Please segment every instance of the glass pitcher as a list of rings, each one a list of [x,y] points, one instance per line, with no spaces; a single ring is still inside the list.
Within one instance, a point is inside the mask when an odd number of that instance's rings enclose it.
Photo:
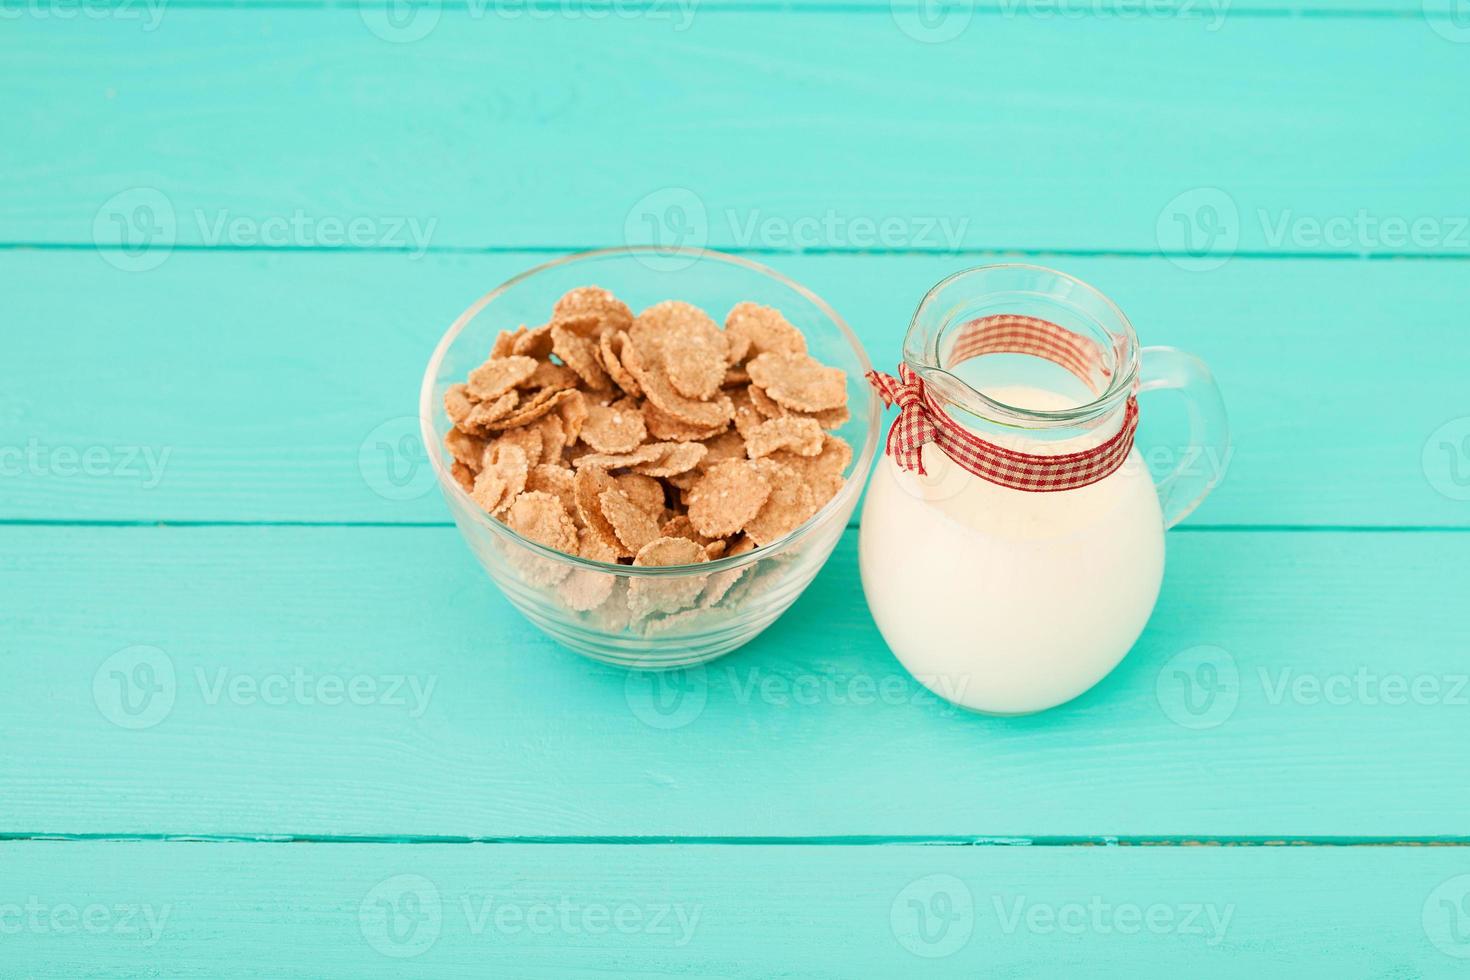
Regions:
[[[1139,348],[1133,328],[1120,309],[1099,291],[1065,274],[1038,266],[1008,264],[974,268],[945,279],[923,297],[902,346],[906,371],[945,431],[972,435],[1006,459],[1097,458],[1109,447],[1119,447],[1106,475],[1068,490],[1006,485],[955,461],[969,455],[930,442],[919,449],[923,473],[903,467],[892,436],[868,489],[860,527],[860,566],[866,597],[882,636],[907,670],[938,695],[974,711],[1004,715],[1032,713],[1066,702],[1092,687],[1118,664],[1139,636],[1157,599],[1164,566],[1164,531],[1188,515],[1220,480],[1229,449],[1228,425],[1220,393],[1202,360],[1170,347]],[[1156,484],[1130,439],[1137,418],[1136,393],[1179,388],[1189,408],[1190,444],[1172,471]],[[975,344],[976,326],[1014,321],[1047,329],[1044,351],[1016,352],[1011,344]]]

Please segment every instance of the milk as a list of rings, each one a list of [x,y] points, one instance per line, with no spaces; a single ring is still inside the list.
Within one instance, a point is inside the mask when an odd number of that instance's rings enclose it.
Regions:
[[[1116,666],[1138,638],[1158,596],[1164,564],[1164,523],[1153,480],[1134,449],[1125,464],[1100,482],[1079,489],[1047,493],[1024,492],[996,485],[960,469],[935,445],[922,448],[926,477],[903,471],[887,455],[881,456],[867,495],[860,532],[860,565],[865,594],[879,629],[894,654],[917,679],[938,694],[979,712],[1012,715],[1038,711],[1066,702],[1092,687]],[[1020,408],[1055,410],[1075,406],[1076,400],[1046,389],[1012,385],[984,389],[989,397]],[[985,439],[1029,452],[1068,452],[1097,443],[1097,438],[1047,444],[1008,442],[986,431]]]

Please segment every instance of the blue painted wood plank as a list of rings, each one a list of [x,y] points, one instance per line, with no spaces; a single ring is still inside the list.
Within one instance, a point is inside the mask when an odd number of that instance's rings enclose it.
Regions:
[[[2,843],[7,973],[37,978],[204,977],[605,977],[749,977],[1040,976],[1237,978],[1245,974],[1310,977],[1462,977],[1466,924],[1459,908],[1470,888],[1470,860],[1462,848],[1092,848],[753,846],[322,845],[56,841]]]
[[[417,448],[416,403],[421,370],[444,327],[479,295],[548,256],[529,253],[475,256],[175,254],[149,272],[123,273],[95,253],[0,252],[8,331],[0,387],[0,520],[446,522],[447,514]],[[1207,358],[1226,393],[1236,444],[1223,484],[1190,522],[1197,525],[1470,525],[1470,405],[1462,378],[1469,342],[1461,313],[1470,303],[1470,280],[1456,263],[1238,260],[1207,274],[1190,273],[1163,259],[1050,257],[1041,259],[1097,284],[1131,315],[1144,342],[1175,344]],[[927,287],[960,268],[997,257],[881,256],[780,256],[766,261],[824,295],[849,319],[876,363],[893,365],[912,309]],[[1145,396],[1141,444],[1168,464],[1187,452],[1180,405],[1167,395]]]
[[[1163,593],[1150,627],[1119,671],[1077,702],[1041,716],[1006,720],[960,714],[911,681],[881,643],[860,596],[852,531],[793,611],[743,651],[688,674],[657,678],[593,664],[552,645],[519,619],[448,528],[14,528],[0,529],[0,595],[6,596],[0,710],[12,749],[0,775],[0,832],[511,837],[813,836],[1255,838],[1463,838],[1470,794],[1460,761],[1470,726],[1462,597],[1470,590],[1470,535],[1463,533],[1175,533]]]
[[[0,38],[12,108],[0,149],[0,220],[6,240],[74,244],[102,241],[326,247],[345,241],[413,250],[423,246],[587,246],[650,236],[768,248],[1073,249],[1223,253],[1470,254],[1460,161],[1470,156],[1470,137],[1453,98],[1470,76],[1465,50],[1423,18],[1229,17],[1214,31],[1201,18],[986,18],[954,41],[925,44],[885,14],[702,11],[686,27],[662,19],[502,19],[445,9],[422,41],[394,44],[372,35],[355,9],[173,10],[153,32],[121,20],[20,18]]]
[[[761,12],[831,12],[840,16],[881,11],[923,11],[932,17],[951,12],[958,16],[1051,20],[1111,17],[1127,20],[1202,17],[1210,18],[1319,17],[1388,19],[1449,16],[1457,12],[1453,0],[1378,0],[1372,3],[1354,3],[1349,0],[1150,0],[973,0],[924,3],[920,0],[700,0],[695,9]],[[571,20],[671,16],[676,9],[671,0],[536,0],[418,0],[404,4],[399,16],[405,27],[411,21],[410,12],[418,8],[430,11],[461,10],[476,18],[522,19],[564,17]],[[332,8],[332,0],[169,0],[164,9],[225,9],[251,7]],[[60,5],[49,7],[9,0],[0,5],[14,20],[25,14],[40,19],[77,19],[82,11]],[[101,19],[103,11],[124,20],[130,15],[149,24],[141,0],[99,0],[87,7],[92,17]],[[390,7],[386,0],[363,0],[352,7],[363,11],[364,19]]]

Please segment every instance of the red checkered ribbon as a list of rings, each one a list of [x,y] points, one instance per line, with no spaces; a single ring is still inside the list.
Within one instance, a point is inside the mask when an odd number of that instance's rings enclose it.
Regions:
[[[1007,449],[983,439],[954,420],[927,389],[922,379],[904,363],[900,365],[898,378],[872,370],[865,376],[888,405],[898,404],[900,412],[888,434],[886,450],[903,469],[925,474],[920,450],[927,442],[937,444],[950,459],[972,474],[1002,486],[1032,492],[1050,492],[1080,488],[1102,480],[1121,466],[1131,450],[1139,416],[1136,398],[1130,395],[1119,431],[1094,448],[1058,455],[1035,455]],[[1111,374],[1096,342],[1041,319],[1000,314],[971,321],[960,330],[952,346],[949,366],[990,353],[1018,353],[1041,357],[1061,365],[1097,391],[1098,380]]]

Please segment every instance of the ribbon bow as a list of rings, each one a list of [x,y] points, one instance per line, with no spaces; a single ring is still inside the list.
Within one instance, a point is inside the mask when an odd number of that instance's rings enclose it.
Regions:
[[[899,365],[899,378],[871,369],[865,376],[887,406],[899,405],[901,411],[888,433],[885,450],[903,469],[923,475],[927,474],[922,462],[922,445],[937,441],[937,429],[926,410],[924,381],[905,363]]]
[[[1123,421],[1117,433],[1093,448],[1065,454],[1035,455],[1008,449],[985,440],[955,421],[929,394],[922,379],[905,364],[900,365],[898,378],[872,370],[865,377],[888,405],[899,404],[900,412],[888,434],[886,451],[902,469],[925,476],[921,447],[931,442],[939,446],[952,461],[972,474],[1002,486],[1030,492],[1051,492],[1076,489],[1098,482],[1118,469],[1130,453],[1139,418],[1136,398],[1131,395],[1126,404]]]

